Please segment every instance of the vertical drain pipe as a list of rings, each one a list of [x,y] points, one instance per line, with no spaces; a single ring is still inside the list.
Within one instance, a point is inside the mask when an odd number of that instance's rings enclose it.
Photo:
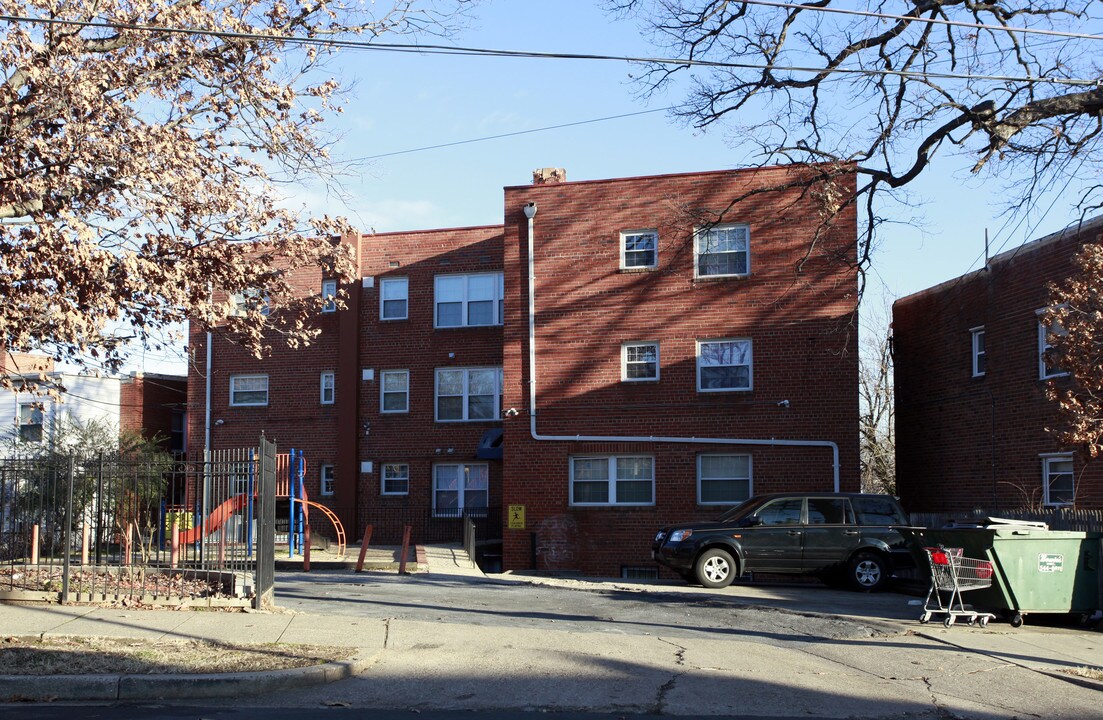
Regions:
[[[534,440],[560,442],[578,441],[601,442],[636,442],[754,446],[823,447],[832,450],[833,484],[835,493],[840,491],[840,469],[838,445],[833,441],[813,440],[744,439],[655,436],[540,435],[537,428],[536,392],[535,307],[535,288],[536,282],[534,252],[534,219],[537,212],[536,202],[530,202],[522,207],[528,226],[527,246],[528,274],[528,345],[530,434]]]

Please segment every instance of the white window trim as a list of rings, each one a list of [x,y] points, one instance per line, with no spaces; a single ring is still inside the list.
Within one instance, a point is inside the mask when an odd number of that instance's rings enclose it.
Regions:
[[[433,464],[431,470],[432,474],[431,481],[432,513],[435,517],[438,511],[437,504],[437,487],[436,483],[438,467],[455,466],[460,468],[460,479],[457,489],[457,511],[462,514],[469,509],[485,510],[489,507],[490,495],[490,476],[488,463],[468,462],[441,462]],[[471,509],[465,503],[465,487],[463,483],[463,468],[471,468],[474,467],[486,467],[486,483],[487,507],[477,506]]]
[[[320,404],[325,405],[333,405],[335,402],[335,372],[330,371],[320,373]],[[330,399],[326,400],[327,378],[329,381]]]
[[[335,493],[335,481],[334,466],[331,464],[323,464],[320,466],[319,483],[320,481],[319,492],[321,496],[332,497]],[[327,468],[331,474],[331,484],[328,493],[326,490],[326,474]]]
[[[1051,347],[1047,341],[1047,336],[1049,325],[1043,321],[1043,315],[1051,309],[1047,307],[1036,310],[1038,330],[1038,358],[1039,380],[1046,380],[1059,377],[1069,376],[1069,372],[1063,371],[1047,374],[1046,369],[1046,363],[1044,357],[1045,351]]]
[[[748,338],[721,338],[717,339],[698,340],[696,344],[696,378],[697,392],[752,392],[754,385],[754,349],[752,340]],[[747,364],[748,370],[748,386],[744,388],[703,388],[701,384],[701,345],[724,342],[747,342],[750,348],[750,357]]]
[[[324,279],[321,284],[321,295],[326,301],[322,309],[322,313],[334,313],[337,309],[335,298],[337,293],[337,281],[334,279]]]
[[[695,279],[732,278],[747,277],[752,273],[751,256],[751,236],[749,223],[726,223],[694,228],[693,237],[693,262]],[[726,230],[740,227],[745,228],[747,237],[746,262],[746,271],[742,273],[719,274],[701,275],[699,259],[700,253],[700,239],[706,233],[713,230]]]
[[[646,229],[620,231],[620,269],[625,270],[638,270],[655,269],[658,265],[659,235],[657,229],[651,228]],[[653,263],[649,265],[639,265],[629,266],[626,264],[627,256],[626,239],[630,236],[647,235],[647,234],[654,235],[655,246],[653,252]]]
[[[380,371],[379,375],[380,379],[379,384],[380,391],[379,400],[379,409],[382,414],[404,414],[409,413],[410,403],[410,373],[408,369],[392,369]],[[385,403],[386,388],[385,376],[389,374],[402,374],[406,376],[405,403],[405,407],[400,410],[385,410]],[[395,394],[398,391],[390,391]]]
[[[738,503],[711,501],[707,502],[702,499],[702,485],[701,458],[708,456],[741,456],[747,458],[748,470],[747,480],[748,482],[748,491],[747,496],[744,500],[748,499],[754,495],[753,483],[753,456],[748,453],[733,453],[711,452],[709,453],[698,453],[696,463],[697,495],[697,501],[698,505],[710,506],[728,506]],[[709,480],[719,480],[728,478],[709,478]],[[739,478],[729,478],[732,479],[741,479]]]
[[[504,323],[504,272],[476,272],[474,273],[458,273],[438,275],[434,276],[434,298],[433,303],[434,329],[450,329],[474,327],[501,327]],[[487,324],[473,325],[468,323],[469,283],[471,277],[494,276],[497,282],[495,296],[492,300],[494,304],[494,314],[497,321]],[[461,323],[457,325],[439,325],[439,319],[438,280],[445,278],[455,278],[457,277],[465,278],[463,297],[460,301],[461,307]]]
[[[1075,503],[1075,495],[1076,485],[1075,466],[1072,473],[1073,485],[1073,502],[1051,502],[1049,497],[1050,489],[1050,463],[1056,461],[1074,461],[1073,453],[1065,452],[1063,453],[1045,453],[1038,455],[1042,460],[1042,484],[1043,506],[1050,507],[1072,507]]]
[[[656,464],[655,455],[645,454],[624,453],[617,455],[595,454],[572,455],[569,459],[569,505],[579,507],[648,507],[655,506],[656,482],[655,484]],[[608,475],[607,481],[609,485],[607,497],[612,498],[616,496],[616,484],[617,480],[614,461],[621,458],[648,458],[651,462],[652,475],[650,480],[651,486],[651,502],[620,502],[610,501],[602,503],[590,502],[578,502],[574,500],[575,468],[575,461],[580,459],[591,460],[605,459],[609,462]]]
[[[978,351],[978,336],[984,336],[986,341],[986,329],[984,325],[970,328],[971,342],[971,355],[972,377],[982,377],[986,375],[986,368],[983,372],[978,370],[980,356],[983,355],[986,362],[987,356],[986,348],[987,342],[985,342],[985,351]]]
[[[265,317],[269,317],[271,310],[270,303],[270,299],[268,295],[262,295],[258,289],[253,288],[249,288],[239,293],[232,293],[230,297],[230,301],[233,306],[230,313],[230,317],[246,317],[251,309],[259,309],[261,315]]]
[[[16,437],[19,442],[39,444],[46,441],[46,410],[45,403],[41,401],[17,401],[16,430]],[[40,428],[38,440],[25,440],[22,436],[22,429],[25,427],[35,427],[36,425]],[[33,422],[23,423],[23,407],[31,408],[30,414],[33,421],[36,412],[38,417],[39,422]],[[41,407],[34,407],[37,405],[41,405]]]
[[[380,279],[379,304],[379,316],[381,321],[390,321],[407,320],[409,316],[409,277],[388,277]],[[406,294],[405,298],[406,306],[406,311],[402,316],[388,317],[384,317],[385,289],[388,284],[399,282],[405,283],[406,289]],[[435,304],[434,306],[434,316],[435,314]]]
[[[230,407],[259,407],[268,406],[270,399],[270,393],[269,378],[267,374],[241,374],[229,376],[229,403]],[[265,381],[265,402],[234,402],[235,392],[234,386],[236,380],[243,379],[251,379],[254,378],[263,378]],[[256,391],[242,391],[245,392],[258,392]]]
[[[660,380],[661,364],[661,350],[659,341],[630,341],[621,344],[621,378],[622,382],[656,382]],[[655,377],[637,378],[630,378],[628,374],[628,348],[633,347],[652,345],[655,349]]]
[[[436,368],[434,372],[434,421],[442,423],[489,422],[500,420],[503,384],[503,367],[485,366],[483,367],[450,367]],[[493,402],[498,411],[493,417],[468,419],[469,405],[469,383],[470,371],[493,370],[497,372],[497,382]],[[440,373],[446,371],[464,371],[463,390],[462,419],[440,419],[439,414],[439,379]],[[447,396],[451,397],[462,397],[460,396]]]
[[[409,494],[410,472],[410,467],[408,463],[392,462],[381,463],[380,476],[380,494],[386,496],[405,496]],[[387,490],[387,467],[404,467],[406,470],[405,480],[407,489],[400,492]]]

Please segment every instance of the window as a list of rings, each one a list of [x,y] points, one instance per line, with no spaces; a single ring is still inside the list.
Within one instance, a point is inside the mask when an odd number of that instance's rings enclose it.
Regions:
[[[622,381],[653,381],[659,379],[659,344],[655,342],[633,342],[622,345]]]
[[[719,277],[744,276],[749,274],[749,226],[740,224],[734,225],[718,225],[705,229],[695,230],[695,243],[696,277]]]
[[[434,466],[434,480],[433,507],[435,516],[457,517],[474,510],[481,510],[485,513],[488,502],[488,466],[484,464],[439,464]]]
[[[320,494],[323,496],[334,496],[335,486],[334,465],[325,464],[320,466]]]
[[[381,482],[381,493],[384,495],[407,495],[409,491],[409,468],[408,464],[386,463],[382,465]]]
[[[807,525],[854,525],[854,516],[849,501],[842,498],[820,498],[808,497],[807,502]]]
[[[380,297],[380,316],[382,320],[397,320],[408,319],[408,278],[385,278],[381,280]]]
[[[333,404],[335,401],[335,372],[323,372],[320,376],[320,402],[324,405]]]
[[[230,315],[233,317],[243,317],[250,311],[259,309],[260,313],[265,316],[268,316],[270,312],[269,299],[267,295],[262,295],[258,289],[253,288],[249,288],[240,293],[234,293],[231,297],[231,302],[233,306]]]
[[[657,249],[658,235],[656,231],[647,230],[643,231],[621,232],[621,268],[625,269],[642,268],[654,268],[657,264]]]
[[[712,504],[734,505],[747,500],[751,495],[751,455],[725,454],[700,454],[698,458],[698,502],[703,505]]]
[[[337,281],[333,279],[322,280],[321,289],[321,296],[325,301],[322,311],[324,313],[331,313],[336,312],[337,308],[335,299],[337,292]]]
[[[970,329],[971,336],[972,348],[971,354],[972,358],[972,376],[977,377],[984,376],[986,372],[985,328],[982,326]]]
[[[801,521],[803,498],[788,498],[772,501],[764,506],[754,514],[761,519],[764,526],[788,525],[799,525]]]
[[[482,274],[436,276],[435,281],[435,328],[454,327],[502,325],[503,321],[504,276],[502,272]]]
[[[1038,339],[1039,375],[1040,379],[1045,379],[1067,375],[1068,373],[1047,361],[1047,353],[1053,347],[1049,340],[1050,335],[1063,336],[1068,333],[1058,320],[1047,317],[1048,309],[1037,310],[1038,319]]]
[[[20,441],[28,442],[41,442],[43,438],[43,411],[40,403],[22,403],[19,407],[18,428]]]
[[[1043,486],[1044,496],[1043,501],[1045,505],[1073,505],[1075,500],[1074,472],[1072,455],[1068,453],[1043,456]]]
[[[750,339],[734,339],[732,340],[702,341],[698,343],[697,374],[698,391],[704,392],[752,390],[752,347]]]
[[[891,498],[872,495],[853,497],[852,502],[859,523],[865,525],[909,525],[909,521],[896,501]]]
[[[381,378],[381,413],[404,413],[409,411],[409,372],[405,370],[389,370],[380,372]]]
[[[570,464],[571,505],[654,505],[654,458],[647,456],[612,456],[608,457],[572,457]]]
[[[436,420],[441,422],[464,421],[497,420],[500,415],[502,376],[502,368],[468,368],[464,369],[437,369],[436,374]]]
[[[230,377],[230,406],[264,406],[268,404],[268,375],[240,375]]]

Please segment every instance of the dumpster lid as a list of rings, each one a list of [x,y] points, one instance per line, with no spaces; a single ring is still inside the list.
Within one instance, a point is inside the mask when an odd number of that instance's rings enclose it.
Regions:
[[[1049,528],[1045,522],[1002,518],[988,517],[984,526],[990,528],[997,528],[1007,526],[1023,527],[1040,530],[1048,530]]]

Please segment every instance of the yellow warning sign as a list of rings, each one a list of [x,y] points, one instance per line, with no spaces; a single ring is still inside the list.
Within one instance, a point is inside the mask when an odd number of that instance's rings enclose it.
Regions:
[[[508,525],[509,529],[525,529],[525,505],[508,505],[509,515]]]

